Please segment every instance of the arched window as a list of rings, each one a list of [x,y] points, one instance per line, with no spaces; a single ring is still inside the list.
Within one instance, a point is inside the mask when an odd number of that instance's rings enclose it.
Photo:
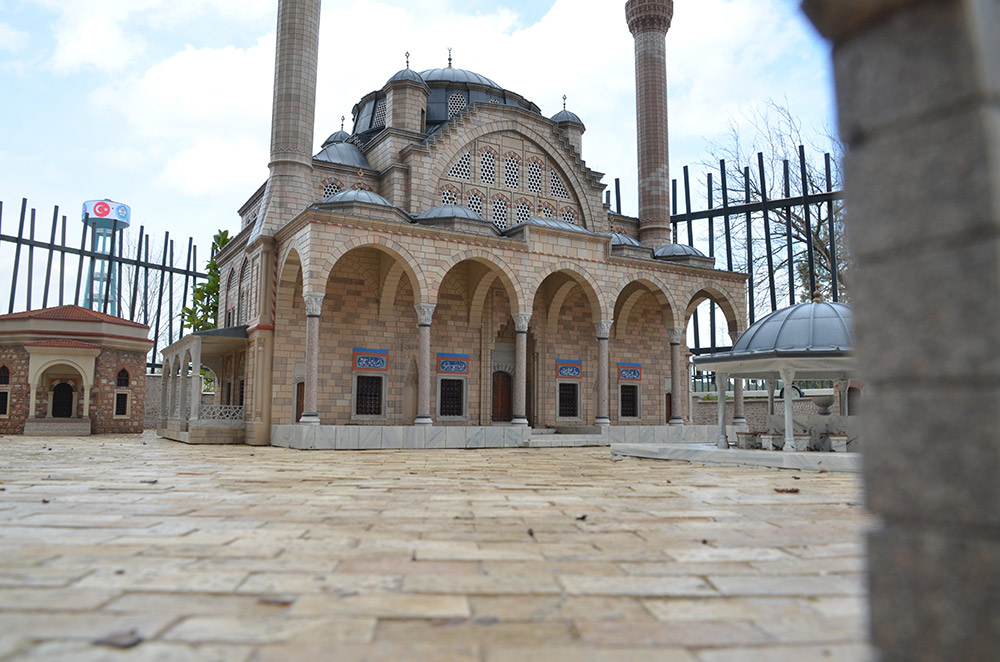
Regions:
[[[450,95],[448,102],[449,119],[450,119],[461,113],[466,107],[467,102],[464,95],[456,92]]]
[[[516,221],[519,223],[527,221],[531,217],[532,211],[531,203],[526,200],[522,199],[516,203]]]
[[[508,228],[509,208],[509,202],[503,195],[496,195],[492,201],[492,222],[498,229],[502,230]]]
[[[568,199],[570,196],[560,177],[554,171],[550,171],[550,191],[553,196]]]
[[[322,198],[325,199],[340,192],[343,189],[343,185],[337,180],[333,179],[329,179],[324,181],[322,188]]]
[[[10,369],[5,365],[0,366],[0,418],[5,418],[9,416],[10,402]]]
[[[471,178],[471,152],[465,152],[458,160],[452,168],[450,172],[450,176],[457,179],[470,180]]]
[[[459,192],[456,188],[446,185],[442,191],[441,202],[442,205],[459,205],[461,197]]]
[[[10,381],[10,372],[8,367],[5,365],[0,367],[0,385],[9,385]]]
[[[379,99],[375,106],[374,117],[372,124],[372,128],[383,128],[386,123],[386,117],[387,113],[386,108],[386,103],[385,99]]]
[[[542,193],[542,164],[538,161],[533,159],[528,163],[527,184],[528,190],[535,193]]]
[[[505,186],[512,189],[516,189],[519,187],[520,175],[520,162],[517,156],[513,154],[509,154],[505,157],[504,180]]]
[[[482,149],[480,160],[480,178],[483,183],[491,184],[495,183],[496,173],[496,154],[488,148]]]
[[[128,387],[130,384],[130,377],[128,371],[122,368],[117,375],[117,387]]]
[[[481,215],[483,214],[484,200],[483,196],[477,192],[473,192],[468,195],[467,205],[469,209]]]

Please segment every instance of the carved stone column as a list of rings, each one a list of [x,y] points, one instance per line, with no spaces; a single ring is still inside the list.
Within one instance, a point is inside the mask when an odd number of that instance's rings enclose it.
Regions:
[[[82,417],[85,418],[89,417],[90,393],[91,395],[92,385],[83,385],[83,404]]]
[[[767,409],[768,415],[773,415],[775,412],[775,400],[776,380],[768,379],[766,382],[768,402]]]
[[[431,386],[431,325],[435,306],[431,304],[415,304],[415,308],[418,319],[418,393],[416,425],[432,425],[430,400]]]
[[[841,416],[849,416],[849,403],[848,399],[849,385],[850,384],[849,380],[837,380],[837,387],[839,392],[840,402],[839,412]]]
[[[745,429],[747,424],[745,416],[744,403],[744,379],[734,378],[734,408],[733,423],[734,427]],[[730,335],[732,343],[735,344],[741,334],[735,333]]]
[[[527,369],[526,365],[527,351],[527,333],[531,314],[519,313],[512,316],[515,329],[515,357],[514,380],[512,398],[512,421],[513,425],[528,426],[526,415],[526,383]]]
[[[323,299],[323,295],[303,295],[306,309],[306,351],[303,414],[300,419],[300,424],[313,425],[320,425],[320,420],[318,413],[318,380],[319,340],[320,321]]]
[[[597,386],[598,392],[597,413],[594,425],[605,426],[610,426],[609,409],[609,374],[610,370],[609,341],[610,330],[613,322],[609,320],[602,320],[594,324],[598,342],[598,373]]]
[[[728,441],[726,433],[726,415],[725,415],[728,374],[723,372],[716,372],[716,382],[718,398],[718,425],[717,448],[722,449],[729,449]]]
[[[786,448],[792,448],[794,445],[794,431],[793,408],[794,389],[792,384],[794,379],[795,371],[788,369],[781,369],[780,374],[783,383],[784,399],[784,410],[785,440]]]
[[[685,372],[681,364],[681,353],[680,348],[686,334],[684,329],[669,329],[671,372],[671,417],[668,421],[669,425],[685,425],[682,415],[682,404],[684,395],[683,384]]]
[[[201,349],[199,343],[192,351],[192,373],[190,377],[190,420],[197,420],[200,416],[200,410],[202,389],[201,366]]]

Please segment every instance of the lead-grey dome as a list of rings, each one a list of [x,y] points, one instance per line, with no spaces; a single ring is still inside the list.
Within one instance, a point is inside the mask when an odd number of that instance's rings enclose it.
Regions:
[[[633,237],[623,233],[611,233],[611,245],[614,246],[620,245],[624,246],[645,247],[643,244]]]
[[[538,226],[564,230],[587,234],[594,234],[582,226],[561,219],[538,217],[532,217],[527,220],[516,224],[504,230],[504,235],[514,230],[526,226]]]
[[[479,74],[468,70],[448,67],[449,68],[441,68],[431,69],[420,72],[420,76],[424,82],[442,81],[446,82],[465,83],[477,84],[495,88],[501,88],[494,81]]]
[[[441,205],[432,208],[418,215],[416,218],[425,220],[443,218],[458,218],[486,222],[486,218],[467,207],[459,205]]]
[[[346,142],[350,138],[350,134],[341,129],[332,134],[326,139],[322,145],[323,148],[327,147],[332,144]]]
[[[579,116],[572,112],[565,109],[563,109],[550,118],[557,123],[570,122],[583,125],[583,123]]]
[[[397,82],[398,81],[411,81],[426,85],[422,75],[411,69],[407,68],[399,71],[388,79],[387,83]]]
[[[390,207],[394,207],[393,204],[383,197],[373,192],[362,189],[349,189],[332,195],[323,200],[324,203],[336,203],[355,202]]]
[[[654,257],[660,259],[666,259],[684,257],[694,257],[707,258],[702,252],[692,246],[676,243],[668,243],[653,250]]]
[[[323,148],[314,158],[318,160],[338,164],[349,166],[355,168],[372,169],[366,158],[356,145],[346,142],[334,142],[325,145]]]
[[[853,326],[853,315],[850,307],[842,303],[813,302],[794,305],[774,312],[753,324],[739,338],[727,354],[735,358],[751,358],[759,355],[808,356],[841,355],[854,349]]]

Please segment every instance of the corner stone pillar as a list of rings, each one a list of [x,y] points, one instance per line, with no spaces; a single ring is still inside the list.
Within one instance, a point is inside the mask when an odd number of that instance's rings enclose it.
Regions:
[[[323,300],[323,295],[303,295],[306,311],[306,353],[303,411],[299,424],[314,425],[320,425],[320,419],[318,413],[318,372],[320,319]]]
[[[667,424],[677,426],[684,425],[681,406],[683,395],[683,390],[682,386],[685,372],[682,368],[680,347],[685,337],[685,330],[675,328],[669,330],[671,369],[671,416]]]
[[[793,384],[795,373],[793,370],[781,369],[780,376],[783,383],[784,405],[785,449],[789,449],[794,448],[794,414],[793,410],[794,396],[794,391]]]
[[[601,426],[610,426],[609,409],[609,374],[610,370],[609,343],[610,330],[613,322],[609,320],[602,320],[594,324],[598,343],[598,373],[597,386],[598,392],[597,413],[594,425]]]
[[[638,150],[639,226],[639,240],[647,246],[657,246],[670,242],[670,186],[668,156],[668,118],[665,38],[672,21],[673,0],[629,0],[625,7],[627,24],[634,38]]]
[[[434,304],[415,304],[418,321],[418,389],[417,416],[414,425],[433,425],[430,402],[432,365],[431,356],[431,325],[435,308]]]
[[[996,348],[1000,345],[997,305],[1000,295],[1000,5],[996,0],[874,0],[867,2],[809,0],[802,5],[819,30],[832,41],[841,135],[848,146],[845,163],[848,236],[857,271],[852,296],[857,327],[857,355],[866,385],[864,464],[868,506],[883,524],[869,535],[870,592],[873,642],[883,660],[994,660],[1000,647],[1000,626],[997,621],[1000,572],[1000,367]]]
[[[733,424],[734,428],[746,430],[747,422],[745,417],[744,400],[744,380],[739,378],[734,378],[734,393]],[[739,333],[733,333],[730,341],[735,344],[741,334]]]
[[[82,418],[88,418],[89,416],[90,394],[91,396],[92,385],[83,385],[83,397]]]
[[[727,390],[728,374],[724,372],[716,372],[715,378],[718,398],[717,405],[718,418],[717,419],[718,428],[717,441],[717,448],[722,449],[729,449],[728,440],[726,432],[726,394]]]
[[[513,316],[515,332],[515,358],[514,379],[512,399],[512,424],[520,426],[528,426],[528,421],[526,417],[527,335],[531,314],[519,313]]]
[[[190,416],[190,420],[196,420],[200,418],[200,410],[202,389],[201,366],[201,348],[199,343],[192,351],[192,373],[190,377],[190,405],[191,411]]]

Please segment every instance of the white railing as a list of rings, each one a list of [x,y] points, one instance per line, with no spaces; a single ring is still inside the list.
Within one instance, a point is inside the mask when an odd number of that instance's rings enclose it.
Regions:
[[[243,421],[244,417],[244,407],[235,405],[201,405],[199,413],[199,418],[203,420]]]

